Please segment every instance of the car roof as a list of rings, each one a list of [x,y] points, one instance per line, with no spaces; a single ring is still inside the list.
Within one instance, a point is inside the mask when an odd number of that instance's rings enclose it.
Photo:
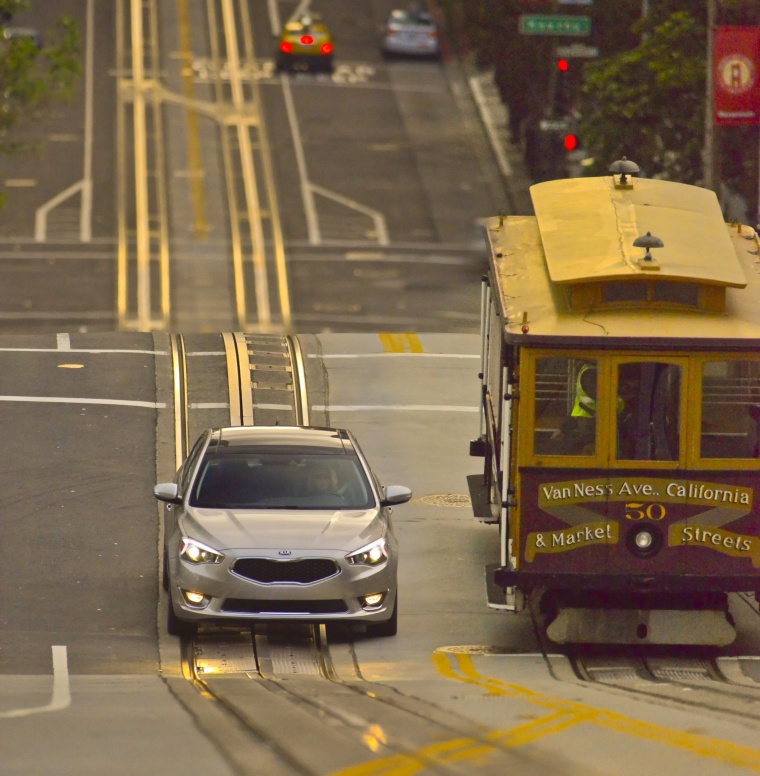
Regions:
[[[408,9],[410,10],[396,9],[391,11],[389,22],[414,23],[429,25],[435,25],[434,17],[429,12],[422,10]]]
[[[312,15],[308,17],[302,17],[289,21],[284,25],[283,34],[297,34],[307,30],[316,32],[322,34],[327,34],[327,27],[320,17]]]
[[[277,448],[281,450],[285,448],[293,452],[299,449],[304,452],[339,454],[354,454],[354,449],[349,432],[344,429],[323,427],[279,426],[249,426],[244,427],[227,427],[212,429],[208,452],[221,452],[255,448],[260,451],[264,448]]]

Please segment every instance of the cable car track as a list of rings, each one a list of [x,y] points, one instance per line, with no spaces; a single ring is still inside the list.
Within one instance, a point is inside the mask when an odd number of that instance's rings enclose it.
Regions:
[[[349,628],[337,625],[330,628],[331,650],[326,625],[256,624],[249,626],[201,626],[192,640],[183,638],[180,645],[181,687],[174,684],[176,697],[185,705],[199,727],[227,755],[237,773],[299,774],[314,776],[330,773],[366,772],[368,762],[390,760],[403,768],[443,774],[472,774],[473,759],[488,756],[489,768],[500,773],[520,762],[524,774],[545,774],[545,766],[525,769],[525,760],[503,743],[494,740],[482,726],[382,684],[363,680]],[[231,423],[260,425],[273,424],[309,424],[309,406],[303,357],[297,338],[277,335],[229,333],[222,335],[225,377]],[[175,437],[180,461],[188,453],[193,423],[195,381],[201,381],[202,373],[188,369],[188,355],[220,356],[214,352],[193,353],[182,335],[171,335]]]
[[[242,426],[259,425],[307,425],[309,421],[309,408],[302,352],[297,338],[287,335],[251,334],[224,332],[222,336],[226,367],[227,390],[229,398],[229,424]],[[183,335],[174,334],[170,337],[172,358],[175,438],[177,465],[188,455],[191,442],[189,430],[191,405],[189,401],[187,354]],[[314,643],[324,643],[314,632],[311,637]],[[319,660],[326,665],[329,661],[323,655]]]
[[[601,646],[565,645],[560,654],[556,646],[546,638],[543,617],[539,614],[536,602],[531,601],[532,621],[545,659],[553,676],[561,681],[599,684],[631,695],[675,703],[681,706],[697,707],[743,719],[760,720],[760,685],[742,672],[739,659],[723,656],[712,648],[673,649],[643,648],[624,646]],[[757,612],[744,594],[737,594],[739,598]]]
[[[225,333],[223,337],[226,356],[230,403],[230,425],[309,425],[309,416],[304,366],[300,345],[295,337],[288,335]]]
[[[183,67],[162,66],[161,16],[159,0],[119,0],[117,7],[117,101],[118,231],[117,297],[119,328],[142,331],[175,329],[208,331],[236,327],[268,331],[290,331],[292,316],[284,240],[272,156],[257,81],[249,76],[256,59],[253,43],[252,23],[247,6],[227,0],[208,0],[205,5],[208,39],[190,33],[202,10],[178,2],[179,54]],[[226,195],[229,242],[210,248],[230,264],[221,271],[170,236],[170,178],[187,179],[186,193],[191,205],[185,225],[202,241],[209,236],[208,190],[215,185]],[[165,130],[167,107],[179,108],[187,136],[187,165],[166,150]],[[199,115],[216,123],[221,168],[205,178],[203,143],[210,135],[210,129],[199,122]],[[200,52],[213,63],[213,88],[196,91],[191,65]],[[169,272],[179,262],[183,272]]]
[[[351,679],[344,678],[333,663],[324,626],[311,626],[301,631],[256,624],[248,636],[242,631],[230,632],[238,649],[226,651],[226,671],[209,671],[208,654],[196,643],[183,642],[183,672],[204,699],[215,702],[245,727],[252,737],[280,757],[289,773],[316,776],[323,773],[360,774],[372,772],[423,771],[440,774],[472,774],[474,761],[488,757],[488,772],[501,773],[521,762],[520,774],[545,774],[547,765],[538,763],[532,767],[507,744],[498,742],[479,725],[382,684],[364,681],[354,655],[350,663]],[[345,765],[322,768],[308,744],[321,739]],[[242,660],[255,658],[255,668],[240,665],[243,650],[251,650]],[[284,711],[289,723],[283,726],[277,719]],[[371,761],[380,761],[376,770],[369,770]],[[314,662],[307,666],[309,651]]]

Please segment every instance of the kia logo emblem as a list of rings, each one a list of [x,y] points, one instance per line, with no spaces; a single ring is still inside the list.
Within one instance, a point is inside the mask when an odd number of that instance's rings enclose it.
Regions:
[[[292,555],[292,552],[288,550],[280,550],[279,553],[279,555],[284,556],[288,556]]]

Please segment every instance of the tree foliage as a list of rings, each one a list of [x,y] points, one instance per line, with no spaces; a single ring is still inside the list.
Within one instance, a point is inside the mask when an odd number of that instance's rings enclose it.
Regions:
[[[517,0],[437,0],[445,8],[459,50],[473,52],[480,66],[494,69],[495,78],[510,112],[510,123],[513,139],[519,139],[525,120],[546,116],[554,111],[551,101],[555,62],[554,48],[558,45],[567,45],[579,39],[560,36],[523,35],[519,31],[519,17],[527,13],[551,14],[550,6],[533,6]],[[641,10],[641,0],[595,0],[592,10],[592,39],[582,41],[597,46],[603,56],[635,45],[636,39],[631,29]],[[583,14],[589,13],[589,7],[579,6]],[[573,11],[568,5],[561,13]]]
[[[591,62],[585,68],[584,99],[581,106],[581,135],[594,160],[589,172],[593,174],[605,174],[610,163],[624,155],[637,162],[648,175],[693,183],[701,179],[706,76],[705,49],[706,34],[704,24],[686,12],[678,11],[644,32],[637,47],[611,57]]]
[[[557,3],[537,5],[516,0],[437,0],[446,10],[460,50],[472,50],[481,66],[493,68],[510,116],[513,141],[521,142],[525,123],[553,113],[556,117],[557,106],[553,104],[552,69],[556,62],[554,47],[576,41],[593,45],[599,52],[598,58],[570,63],[579,77],[581,98],[577,105],[582,125],[581,139],[594,162],[588,172],[606,175],[608,164],[624,155],[635,160],[648,174],[690,182],[702,180],[706,100],[707,0],[594,0],[593,5],[576,7]],[[757,127],[716,128],[719,175],[751,199],[757,186]],[[518,20],[522,13],[577,13],[591,16],[592,36],[583,40],[560,37],[519,35]],[[716,25],[760,25],[760,2],[756,0],[715,0]]]
[[[16,14],[29,8],[29,0],[0,0],[0,154],[8,154],[29,146],[29,141],[24,137],[29,125],[40,120],[52,102],[70,98],[78,76],[81,72],[80,57],[80,37],[75,23],[70,17],[60,16],[53,27],[40,34],[38,38],[22,34],[13,35],[11,24]]]

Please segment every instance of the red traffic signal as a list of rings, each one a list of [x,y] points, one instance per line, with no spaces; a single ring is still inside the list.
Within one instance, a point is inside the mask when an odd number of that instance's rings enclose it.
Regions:
[[[562,72],[569,72],[569,63],[567,59],[557,59],[557,69]]]
[[[578,144],[578,139],[576,135],[572,134],[566,134],[564,137],[564,146],[567,151],[571,151],[577,148]]]

